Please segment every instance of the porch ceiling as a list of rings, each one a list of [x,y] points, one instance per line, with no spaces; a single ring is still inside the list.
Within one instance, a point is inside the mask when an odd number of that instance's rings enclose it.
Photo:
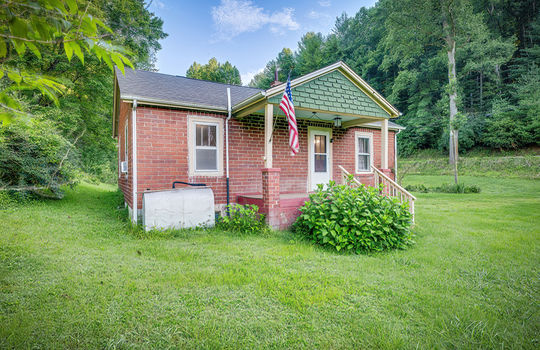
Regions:
[[[295,108],[296,115],[297,119],[304,119],[316,121],[329,122],[333,122],[334,119],[339,116],[342,121],[342,125],[345,127],[382,120],[387,118],[370,116],[350,115],[344,114],[337,112],[337,113],[303,108]],[[279,116],[285,118],[285,114],[281,110],[278,105],[274,105],[274,116]],[[257,110],[252,110],[250,114],[264,115],[264,106]]]

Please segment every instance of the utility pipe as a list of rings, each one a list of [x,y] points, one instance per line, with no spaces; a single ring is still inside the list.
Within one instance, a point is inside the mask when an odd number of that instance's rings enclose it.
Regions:
[[[133,161],[132,170],[132,205],[133,209],[132,218],[132,222],[137,225],[138,217],[138,212],[137,183],[137,131],[136,133],[137,118],[136,114],[137,110],[137,100],[134,98],[132,106],[132,163]]]
[[[397,136],[401,131],[399,128],[396,133],[394,135],[394,166],[395,178],[396,184],[398,181],[398,173],[397,156],[398,151],[397,146]]]
[[[229,174],[229,132],[228,123],[232,116],[231,96],[230,92],[230,88],[227,88],[227,101],[228,117],[226,118],[225,125],[226,139],[225,137],[226,149],[226,191],[227,211],[227,215],[231,215],[229,213],[228,207],[230,203],[230,197]]]

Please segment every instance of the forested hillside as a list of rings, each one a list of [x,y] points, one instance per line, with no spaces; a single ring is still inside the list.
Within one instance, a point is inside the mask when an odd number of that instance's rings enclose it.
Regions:
[[[420,0],[380,0],[373,8],[362,8],[355,14],[344,14],[336,20],[332,33],[328,35],[309,32],[302,37],[295,51],[285,47],[249,84],[267,89],[274,78],[274,69],[278,67],[280,81],[286,81],[288,72],[294,78],[340,60],[344,61],[392,102],[404,114],[397,122],[408,128],[400,134],[399,144],[401,155],[409,155],[421,149],[434,148],[448,151],[450,127],[459,133],[459,150],[463,151],[476,147],[486,147],[494,149],[513,149],[540,144],[540,20],[538,4],[536,0],[480,0],[458,1]]]

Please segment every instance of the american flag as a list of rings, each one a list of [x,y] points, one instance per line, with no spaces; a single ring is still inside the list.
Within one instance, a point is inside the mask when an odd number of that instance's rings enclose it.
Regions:
[[[287,117],[289,126],[289,143],[291,151],[291,156],[297,154],[299,150],[299,145],[297,124],[295,115],[295,111],[293,101],[291,90],[290,81],[290,75],[280,104],[280,109],[284,112]]]

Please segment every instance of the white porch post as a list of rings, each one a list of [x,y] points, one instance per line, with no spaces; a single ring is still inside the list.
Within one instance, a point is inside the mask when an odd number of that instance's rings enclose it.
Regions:
[[[265,125],[264,142],[265,140],[264,147],[265,151],[264,156],[264,168],[272,168],[272,142],[273,120],[273,104],[266,104],[264,109],[265,111]]]
[[[382,121],[381,134],[381,168],[384,169],[388,169],[388,119],[383,119]]]

